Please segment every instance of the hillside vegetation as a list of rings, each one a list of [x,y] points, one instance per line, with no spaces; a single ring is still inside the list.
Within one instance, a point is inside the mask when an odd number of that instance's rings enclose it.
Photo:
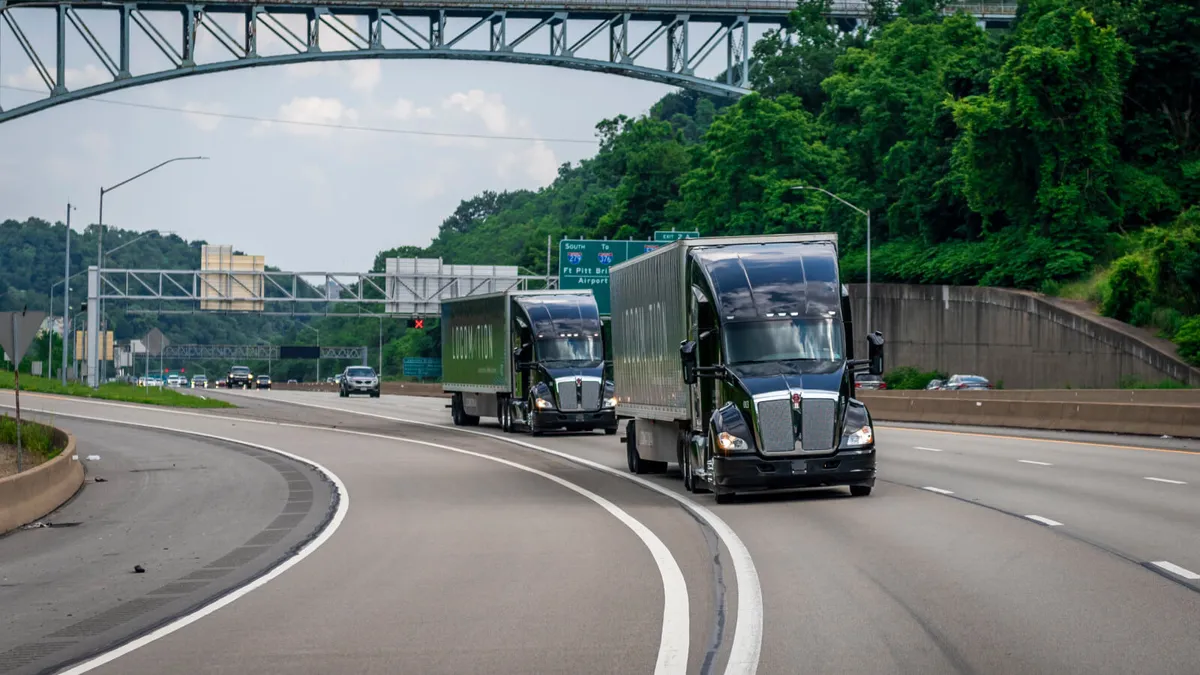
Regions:
[[[546,237],[646,238],[656,229],[697,229],[705,235],[830,231],[840,235],[845,276],[858,282],[865,277],[865,218],[817,192],[790,190],[801,183],[827,189],[872,212],[874,281],[1007,286],[1055,293],[1089,279],[1090,296],[1108,315],[1155,327],[1178,342],[1182,356],[1200,362],[1200,241],[1193,207],[1200,195],[1200,8],[1193,0],[1144,3],[1131,0],[1027,0],[1012,30],[984,31],[967,15],[944,16],[937,0],[877,1],[873,29],[843,34],[822,18],[829,0],[801,0],[786,29],[771,34],[754,46],[753,94],[732,104],[687,92],[668,95],[641,118],[618,117],[598,123],[599,152],[577,165],[564,165],[553,184],[539,191],[487,192],[463,202],[428,247],[382,251],[375,264],[392,255],[440,256],[449,262],[515,264],[540,272],[544,269]]]

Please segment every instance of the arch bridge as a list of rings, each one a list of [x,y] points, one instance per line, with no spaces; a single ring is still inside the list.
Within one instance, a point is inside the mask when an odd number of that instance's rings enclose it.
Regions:
[[[719,95],[738,96],[748,92],[751,24],[783,25],[795,0],[265,0],[250,2],[237,0],[0,0],[0,55],[17,53],[25,58],[23,77],[45,87],[46,97],[5,109],[0,99],[0,123],[60,104],[117,90],[186,76],[260,66],[357,59],[459,59],[546,65],[622,75]],[[1010,21],[1015,13],[1015,2],[962,0],[950,10],[964,9],[985,21]],[[867,16],[868,0],[834,0],[831,19],[855,23]],[[704,64],[718,75],[714,80],[697,74]],[[68,68],[82,57],[91,68]]]

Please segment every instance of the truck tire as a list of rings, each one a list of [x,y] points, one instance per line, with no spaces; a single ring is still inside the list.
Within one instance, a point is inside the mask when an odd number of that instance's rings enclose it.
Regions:
[[[634,421],[630,421],[627,427],[626,437],[627,455],[627,464],[630,472],[636,474],[659,473],[665,472],[668,466],[666,462],[644,460],[641,458],[636,446],[636,430]]]
[[[456,393],[452,395],[451,407],[453,424],[456,426],[465,426],[463,418],[461,399],[461,394]]]

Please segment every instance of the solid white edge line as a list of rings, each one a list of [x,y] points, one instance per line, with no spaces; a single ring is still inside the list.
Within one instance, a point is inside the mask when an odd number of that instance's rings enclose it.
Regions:
[[[1016,460],[1020,463],[1023,463],[1042,466],[1053,466],[1053,464],[1045,462],[1030,460],[1026,460],[1022,459],[1020,460]]]
[[[737,589],[737,610],[733,636],[725,675],[755,675],[760,660],[763,625],[763,604],[761,587],[755,566],[747,548],[732,528],[708,508],[686,497],[636,475],[624,473],[593,461],[516,439],[486,432],[368,412],[303,402],[287,399],[275,399],[292,405],[344,412],[420,426],[436,428],[487,437],[554,456],[614,476],[628,480],[676,501],[706,522],[723,542],[728,550],[733,564]]]
[[[1200,575],[1187,569],[1174,564],[1168,561],[1153,561],[1151,564],[1178,576],[1190,580],[1200,580]]]
[[[918,446],[913,446],[915,449],[933,452],[942,452],[944,450],[930,447]]]
[[[409,443],[430,447],[488,460],[540,476],[588,498],[629,528],[645,545],[654,559],[662,579],[664,594],[663,621],[654,675],[685,675],[689,655],[690,623],[689,595],[681,569],[667,546],[645,525],[622,509],[603,497],[557,476],[504,459],[446,445],[382,434],[279,422],[279,426],[308,429],[370,437],[394,442]],[[274,578],[306,556],[328,537],[344,517],[345,510],[340,507],[328,528],[309,546],[268,574],[222,598],[145,636],[65,671],[62,675],[74,675],[86,672],[116,659],[177,630],[227,605]],[[188,434],[268,450],[318,468],[334,481],[348,509],[348,494],[340,480],[334,474],[315,462],[271,447],[210,434],[156,425],[31,408],[27,408],[30,412]],[[221,417],[227,421],[241,421],[234,418]]]
[[[1186,485],[1187,483],[1183,481],[1153,477],[1144,477],[1145,480],[1158,482],[1176,485]]]
[[[922,489],[936,493],[946,495],[951,495],[955,494],[951,491],[935,487],[931,487],[927,486],[922,488]]]
[[[1025,515],[1026,518],[1050,527],[1059,526],[1063,525],[1062,523],[1054,520],[1037,515]]]
[[[59,675],[79,675],[97,668],[181,629],[230,604],[274,579],[308,556],[327,541],[337,530],[348,512],[350,499],[347,489],[338,476],[317,462],[266,445],[200,432],[163,426],[67,413],[29,409],[30,411],[65,417],[179,433],[226,442],[271,452],[311,466],[326,476],[334,485],[339,497],[337,509],[330,521],[317,537],[304,546],[295,554],[265,574],[202,607],[128,643],[94,657],[64,671]]]

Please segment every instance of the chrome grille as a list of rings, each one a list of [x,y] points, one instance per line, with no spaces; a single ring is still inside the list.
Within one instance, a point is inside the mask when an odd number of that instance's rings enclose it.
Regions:
[[[757,406],[759,428],[762,445],[762,451],[766,453],[794,452],[795,439],[792,418],[792,409],[790,401],[786,399],[759,402]]]
[[[582,384],[582,404],[584,409],[589,410],[598,410],[601,406],[601,383],[598,381],[593,381],[585,380]]]
[[[835,446],[834,434],[837,402],[835,400],[820,398],[806,398],[802,401],[801,413],[802,449],[809,452],[814,451],[832,450]]]
[[[559,409],[563,411],[576,411],[582,409],[579,403],[578,388],[573,377],[557,381],[557,388]]]

